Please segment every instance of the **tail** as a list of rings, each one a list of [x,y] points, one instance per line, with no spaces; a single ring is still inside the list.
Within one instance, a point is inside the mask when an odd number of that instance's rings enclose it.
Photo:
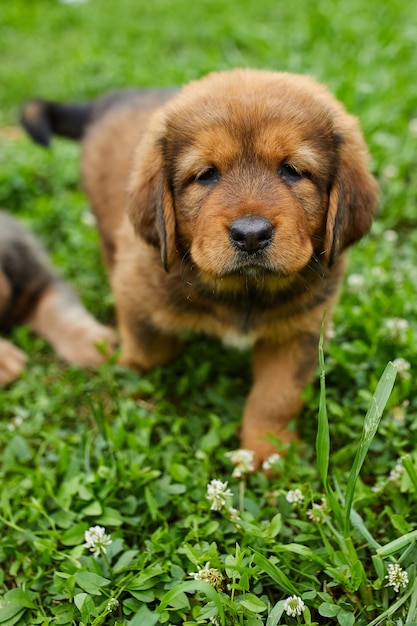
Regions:
[[[81,103],[63,104],[47,101],[40,99],[31,99],[24,104],[21,111],[20,121],[23,127],[34,141],[39,144],[46,147],[50,146],[51,135],[54,134],[73,139],[79,139],[83,136],[90,119],[93,105],[92,103]]]

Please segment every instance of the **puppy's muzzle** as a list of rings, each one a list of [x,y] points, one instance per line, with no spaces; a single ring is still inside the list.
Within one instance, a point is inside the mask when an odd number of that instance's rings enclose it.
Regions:
[[[232,245],[237,249],[252,255],[266,248],[272,242],[273,236],[273,227],[270,221],[265,218],[256,216],[247,216],[236,219],[231,225],[229,229],[229,235]]]

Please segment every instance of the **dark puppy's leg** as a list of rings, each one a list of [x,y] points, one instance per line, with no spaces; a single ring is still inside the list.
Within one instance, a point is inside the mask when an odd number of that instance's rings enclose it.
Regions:
[[[105,350],[101,351],[97,349],[96,344],[105,344],[108,351],[113,349],[115,342],[115,335],[112,330],[100,324],[89,314],[73,291],[54,271],[42,247],[31,233],[7,213],[0,211],[0,326],[3,331],[9,331],[16,325],[26,323],[34,330],[51,342],[57,353],[67,361],[88,367],[97,365],[106,359]],[[4,379],[17,378],[24,362],[24,355],[3,342],[0,347],[0,362],[3,362]],[[5,351],[7,346],[7,360]]]
[[[94,367],[104,362],[114,349],[116,341],[115,333],[109,328],[102,325],[86,310],[70,287],[58,278],[42,293],[35,307],[26,320],[30,328],[50,342],[59,356],[70,363],[74,363],[86,367]]]
[[[0,338],[0,385],[5,385],[17,379],[20,375],[26,363],[26,355],[20,350],[14,346],[7,340]],[[11,291],[10,285],[4,272],[0,268],[0,320],[1,320],[10,301]]]
[[[315,335],[306,334],[282,345],[273,344],[269,341],[261,341],[256,344],[253,357],[254,379],[253,385],[245,406],[241,438],[242,447],[255,451],[256,466],[277,450],[276,446],[265,439],[271,434],[285,444],[297,437],[297,432],[288,429],[290,421],[296,417],[302,407],[301,394],[305,386],[313,377],[317,362],[319,333]]]

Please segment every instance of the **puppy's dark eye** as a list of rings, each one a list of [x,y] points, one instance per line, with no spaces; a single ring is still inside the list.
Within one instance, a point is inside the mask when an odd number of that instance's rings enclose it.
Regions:
[[[202,185],[207,185],[205,186],[211,185],[217,183],[220,179],[220,172],[216,168],[212,167],[207,169],[195,177],[195,182],[196,182]]]
[[[298,181],[302,179],[304,175],[294,167],[291,164],[283,162],[278,170],[279,175],[280,175],[284,182],[293,183]]]

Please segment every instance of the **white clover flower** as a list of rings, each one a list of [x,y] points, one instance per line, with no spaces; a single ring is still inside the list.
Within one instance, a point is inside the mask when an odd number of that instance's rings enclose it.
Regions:
[[[198,571],[189,573],[189,576],[196,580],[201,580],[207,582],[211,585],[218,591],[222,590],[223,586],[223,582],[224,578],[221,572],[215,568],[210,568],[210,562],[207,562],[203,568],[198,567]]]
[[[406,413],[409,406],[409,401],[410,400],[406,399],[400,405],[393,407],[390,411],[395,422],[400,423],[405,421],[406,417]],[[408,379],[409,375],[407,375]]]
[[[287,598],[284,603],[284,610],[288,616],[294,617],[299,616],[303,613],[305,606],[304,601],[298,596],[294,595]]]
[[[18,414],[13,417],[12,421],[7,424],[7,429],[11,432],[15,430],[20,426],[22,425],[24,419],[22,415]]]
[[[289,490],[286,495],[286,499],[288,503],[293,504],[301,504],[304,500],[304,496],[301,491],[301,490],[297,488],[297,489],[293,490]]]
[[[404,342],[405,338],[405,335],[409,327],[409,322],[405,319],[397,317],[391,318],[386,320],[385,324],[388,331],[392,339],[398,339]]]
[[[381,280],[385,278],[386,277],[386,273],[381,267],[377,266],[376,266],[371,269],[371,273],[374,278],[378,280]]]
[[[307,512],[307,516],[310,521],[317,523],[324,523],[324,515],[327,510],[327,502],[323,497],[321,504],[313,503],[312,508]]]
[[[252,450],[244,449],[239,449],[226,453],[225,456],[227,456],[235,466],[235,467],[231,475],[236,478],[241,478],[243,475],[254,471],[254,453]]]
[[[313,503],[312,509],[308,510],[307,512],[307,516],[309,520],[315,523],[323,523],[322,509],[320,505]]]
[[[387,164],[383,169],[382,173],[383,177],[389,180],[394,178],[398,173],[398,168],[396,165],[392,164]]]
[[[409,131],[412,136],[417,137],[417,118],[414,118],[410,120],[409,125]]]
[[[230,516],[230,519],[233,521],[238,521],[241,519],[240,516],[239,510],[233,507],[229,507],[228,511]]]
[[[410,362],[403,358],[400,357],[393,360],[393,364],[397,369],[399,376],[405,379],[409,378],[410,376],[409,369],[410,371],[411,366]]]
[[[89,528],[85,533],[85,542],[84,546],[90,550],[97,557],[101,554],[106,554],[107,552],[106,546],[108,546],[112,544],[111,536],[105,533],[105,528],[99,526],[95,526]]]
[[[215,626],[220,626],[220,622],[214,617],[210,617],[209,620],[209,622]]]
[[[393,243],[397,242],[398,238],[398,232],[392,229],[389,229],[385,231],[383,236],[386,241]]]
[[[110,613],[111,612],[112,612],[119,607],[119,602],[117,599],[113,598],[111,598],[108,602],[106,608],[106,612]]]
[[[220,511],[226,504],[228,498],[233,496],[233,494],[228,487],[228,481],[223,482],[214,478],[207,486],[207,490],[206,499],[210,502],[211,506],[211,510]]]
[[[364,285],[365,284],[365,280],[363,275],[355,273],[351,273],[347,278],[347,283],[349,290],[353,293],[359,293]]]
[[[380,493],[384,490],[386,483],[384,479],[379,478],[375,484],[371,487],[371,491],[375,493]]]
[[[262,467],[263,470],[267,471],[277,466],[281,458],[279,454],[275,453],[271,455],[263,462]]]
[[[404,467],[403,467],[401,459],[399,459],[397,463],[393,469],[390,472],[388,479],[391,482],[395,483],[399,483],[404,472]]]
[[[398,563],[392,564],[392,563],[387,566],[387,575],[384,577],[389,580],[386,586],[392,586],[395,592],[398,593],[401,587],[405,588],[409,581],[408,573],[404,570],[401,567]]]
[[[96,218],[92,211],[88,210],[84,212],[83,212],[81,216],[81,222],[87,226],[94,227],[96,226]],[[63,0],[61,0],[62,3]]]

